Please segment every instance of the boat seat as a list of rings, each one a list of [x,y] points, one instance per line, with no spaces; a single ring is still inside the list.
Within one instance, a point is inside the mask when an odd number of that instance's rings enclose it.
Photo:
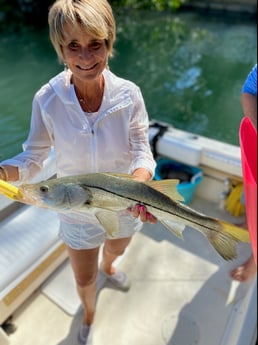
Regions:
[[[65,246],[58,238],[58,219],[56,214],[49,210],[41,209],[36,207],[22,206],[8,216],[3,218],[0,222],[0,324],[2,324],[25,300],[67,257]]]

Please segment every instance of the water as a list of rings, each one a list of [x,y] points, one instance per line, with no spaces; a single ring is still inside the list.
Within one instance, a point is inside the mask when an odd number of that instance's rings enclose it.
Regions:
[[[242,115],[240,101],[240,92],[243,82],[257,59],[257,45],[256,22],[248,20],[205,16],[195,13],[161,14],[149,12],[139,12],[116,16],[117,26],[116,56],[110,61],[110,68],[117,74],[136,82],[141,88],[150,117],[171,123],[178,128],[238,145],[238,128]],[[0,70],[1,74],[0,85],[1,94],[0,103],[0,161],[21,151],[21,143],[27,138],[30,121],[32,97],[39,87],[62,69],[57,60],[56,55],[49,41],[47,29],[38,32],[25,28],[20,34],[0,33]]]

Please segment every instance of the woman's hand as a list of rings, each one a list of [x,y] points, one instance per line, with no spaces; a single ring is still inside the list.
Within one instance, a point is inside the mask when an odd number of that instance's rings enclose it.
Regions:
[[[152,177],[150,172],[144,168],[139,168],[135,170],[132,175],[134,176],[134,180],[141,182],[144,182],[150,180]]]
[[[128,212],[130,213],[136,218],[140,217],[141,221],[144,222],[148,222],[152,224],[156,223],[157,222],[157,218],[149,212],[148,212],[146,207],[145,206],[140,204],[137,204],[133,207],[128,208]],[[147,181],[151,179],[151,173],[147,170],[143,168],[137,168],[133,173],[134,178],[136,181],[143,182]]]
[[[1,179],[7,182],[10,181],[17,181],[19,179],[19,175],[18,168],[14,166],[4,165],[6,166],[2,165],[4,166],[0,166],[0,179]]]
[[[146,207],[145,206],[140,204],[137,204],[133,207],[131,207],[127,209],[129,213],[130,213],[136,218],[140,217],[141,221],[144,222],[148,222],[152,224],[154,224],[157,222],[157,218],[149,212],[148,212]]]

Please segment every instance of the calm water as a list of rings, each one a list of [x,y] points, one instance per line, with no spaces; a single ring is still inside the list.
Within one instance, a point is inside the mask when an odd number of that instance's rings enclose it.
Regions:
[[[110,62],[110,67],[116,74],[134,81],[141,87],[150,117],[169,122],[176,127],[238,145],[238,128],[242,113],[239,99],[242,84],[257,59],[257,45],[256,22],[244,19],[234,19],[227,17],[204,16],[196,13],[164,14],[138,12],[130,15],[116,16],[118,33],[115,56]],[[0,85],[1,94],[0,101],[0,161],[19,152],[28,132],[33,95],[39,87],[62,69],[49,42],[47,30],[36,32],[25,28],[21,34],[0,33],[0,70],[1,74]]]

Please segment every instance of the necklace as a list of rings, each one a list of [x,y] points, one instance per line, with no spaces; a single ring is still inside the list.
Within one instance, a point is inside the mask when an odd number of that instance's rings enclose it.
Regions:
[[[98,110],[100,107],[102,102],[104,90],[104,87],[102,87],[102,88],[98,90],[94,96],[95,97],[89,98],[88,98],[81,96],[81,94],[75,87],[76,94],[80,104],[82,108],[85,112],[89,112],[89,113],[98,111]]]
[[[99,97],[94,99],[89,102],[87,101],[83,98],[79,98],[79,102],[83,110],[88,113],[92,113],[97,112],[101,105],[102,101],[102,97]]]
[[[83,111],[90,113],[98,111],[101,105],[103,97],[104,91],[104,79],[102,75],[99,81],[99,84],[96,85],[91,87],[88,85],[81,85],[80,89],[74,82],[76,81],[72,80],[74,84],[75,93]],[[87,89],[91,92],[89,93],[88,91],[87,93]]]

